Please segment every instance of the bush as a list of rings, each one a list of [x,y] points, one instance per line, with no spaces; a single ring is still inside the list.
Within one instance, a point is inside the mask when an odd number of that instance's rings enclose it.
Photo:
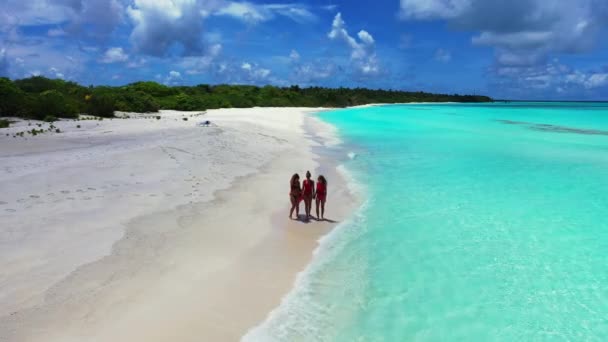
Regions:
[[[38,120],[43,119],[48,116],[62,117],[67,118],[74,118],[78,117],[76,108],[63,94],[56,90],[49,90],[41,93],[37,98],[33,113],[33,117]]]
[[[48,122],[53,122],[57,121],[57,117],[50,115],[48,115],[44,117],[43,121]]]
[[[21,116],[26,113],[23,113],[23,107],[26,103],[26,94],[20,89],[10,80],[7,78],[0,78],[0,117],[5,116]]]
[[[160,107],[154,98],[150,95],[144,92],[130,89],[126,88],[122,88],[118,93],[117,97],[116,106],[116,110],[128,112],[136,112],[140,113],[149,112],[157,112]]]
[[[8,128],[10,126],[10,122],[9,121],[4,119],[0,119],[0,128]]]
[[[86,97],[87,105],[87,113],[90,115],[102,117],[114,117],[114,112],[116,108],[116,100],[115,96],[111,94],[98,91]]]

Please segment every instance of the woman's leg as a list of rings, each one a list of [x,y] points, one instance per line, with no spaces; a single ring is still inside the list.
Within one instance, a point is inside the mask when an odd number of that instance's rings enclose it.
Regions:
[[[290,200],[292,205],[291,207],[289,216],[291,220],[295,207],[296,209],[297,202],[294,196],[290,196]]]
[[[317,219],[318,221],[320,217],[319,216],[319,201],[320,203],[319,199],[317,199],[315,200],[316,206],[316,213]]]
[[[310,218],[311,206],[312,202],[312,198],[310,196],[306,198],[306,214],[308,220]]]
[[[321,219],[324,219],[324,214],[325,202],[327,201],[323,200],[321,202]]]

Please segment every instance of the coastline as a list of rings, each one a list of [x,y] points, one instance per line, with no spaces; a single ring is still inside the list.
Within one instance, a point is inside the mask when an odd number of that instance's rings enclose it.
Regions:
[[[240,168],[233,180],[218,178],[217,190],[198,188],[199,198],[177,204],[174,210],[161,210],[168,202],[145,202],[153,210],[128,220],[121,235],[113,242],[107,254],[80,265],[29,302],[13,303],[10,314],[0,315],[0,337],[7,341],[124,340],[235,340],[262,321],[290,290],[296,276],[310,261],[318,240],[349,214],[354,204],[343,179],[336,171],[337,163],[311,152],[313,148],[339,143],[329,125],[320,123],[310,114],[314,109],[254,108],[237,110],[214,110],[194,119],[210,119],[216,127],[191,130],[194,123],[176,120],[159,132],[172,132],[161,136],[171,143],[173,134],[186,134],[184,140],[203,132],[229,136],[224,140],[210,136],[207,142],[220,140],[221,144],[210,148],[221,149],[217,156],[212,151],[202,157],[215,157],[226,160],[225,154],[235,152],[250,143],[261,147],[223,163],[222,168]],[[327,216],[338,222],[315,222],[308,224],[286,220],[288,209],[284,184],[292,172],[304,173],[308,167],[315,175],[323,171],[332,183]],[[41,157],[38,146],[30,138],[23,154],[4,151],[6,158],[22,158],[29,163]],[[172,160],[183,158],[177,167],[192,166],[189,176],[193,179],[206,172],[195,167],[203,164],[188,164],[188,154],[175,147],[169,154]],[[225,145],[244,131],[252,131],[242,143],[231,150]],[[60,148],[72,148],[70,138],[59,136],[45,140],[59,139]],[[177,116],[194,117],[196,113],[162,112],[163,118]],[[87,138],[86,149],[97,148],[94,140],[101,137],[97,134]],[[238,159],[255,158],[253,165],[238,165]],[[143,149],[156,147],[153,140],[141,143]],[[280,120],[280,115],[296,115],[298,119]],[[140,129],[135,126],[127,134],[140,134]],[[42,150],[46,153],[51,150],[48,143]],[[113,231],[115,238],[123,228]],[[135,197],[126,203],[141,201]],[[4,211],[3,215],[21,215]],[[330,199],[342,197],[341,203]],[[27,160],[29,152],[36,156]],[[14,261],[14,270],[20,266]],[[11,242],[5,237],[2,242]]]

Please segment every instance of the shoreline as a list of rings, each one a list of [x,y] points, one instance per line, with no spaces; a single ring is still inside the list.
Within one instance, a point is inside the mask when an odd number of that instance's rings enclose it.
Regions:
[[[70,338],[92,340],[200,340],[202,336],[215,340],[237,340],[250,329],[261,323],[291,289],[295,277],[311,260],[319,239],[333,229],[336,223],[321,222],[309,224],[292,221],[285,222],[288,209],[284,184],[291,174],[284,174],[297,163],[296,171],[303,174],[307,166],[316,176],[319,163],[325,164],[319,170],[335,171],[336,165],[312,152],[313,147],[322,147],[315,139],[335,139],[329,144],[336,144],[334,132],[318,128],[323,137],[312,135],[303,128],[307,121],[314,121],[314,109],[300,109],[302,118],[299,136],[291,137],[293,129],[271,117],[257,117],[248,113],[254,109],[227,110],[228,114],[225,118],[223,111],[210,111],[200,118],[210,119],[220,127],[224,124],[257,125],[263,120],[268,120],[261,125],[274,128],[267,132],[257,132],[265,136],[274,129],[284,129],[283,136],[264,137],[280,144],[293,145],[279,151],[267,162],[233,180],[226,188],[215,190],[211,195],[211,200],[184,204],[171,211],[160,211],[131,220],[122,238],[113,243],[111,254],[80,266],[44,292],[44,302],[0,318],[0,335],[8,340],[47,341],[62,341]],[[347,217],[350,212],[348,206],[328,201],[328,216],[333,219]],[[346,191],[346,185],[337,173],[329,173],[331,178],[332,193]],[[260,185],[263,189],[263,204],[251,194]],[[234,211],[251,205],[255,203],[255,208],[246,210],[242,217],[233,215]],[[262,112],[291,110],[283,108],[258,108]],[[226,232],[208,229],[212,226],[228,228]],[[266,194],[267,188],[276,189],[279,193]],[[253,231],[242,230],[243,226],[251,226]],[[178,232],[169,228],[177,223]],[[201,252],[201,246],[210,249]],[[249,310],[242,310],[244,304]]]

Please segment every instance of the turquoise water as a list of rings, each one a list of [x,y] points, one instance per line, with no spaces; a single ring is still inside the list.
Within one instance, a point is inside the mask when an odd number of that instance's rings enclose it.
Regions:
[[[363,186],[366,203],[350,222],[346,222],[325,241],[314,262],[300,278],[297,287],[257,333],[265,339],[292,341],[608,341],[608,103],[498,103],[486,104],[397,105],[339,110],[320,114],[322,119],[337,126],[344,141],[357,155],[344,165],[354,179]]]

